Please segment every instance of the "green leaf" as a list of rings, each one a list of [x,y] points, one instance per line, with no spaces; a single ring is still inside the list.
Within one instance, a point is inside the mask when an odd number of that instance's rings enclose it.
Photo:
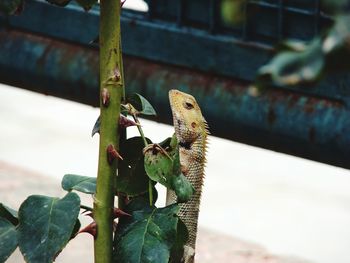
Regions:
[[[132,196],[138,195],[144,193],[148,191],[148,182],[149,180],[144,167],[144,158],[143,153],[144,143],[141,137],[133,137],[121,143],[120,153],[124,160],[119,163],[119,169],[117,179],[117,192],[126,194]],[[146,140],[150,143],[152,142],[149,139]]]
[[[0,262],[5,262],[10,255],[11,255],[16,248],[18,244],[17,232],[15,226],[5,219],[0,217]]]
[[[71,239],[75,238],[75,237],[79,231],[81,227],[81,223],[79,219],[77,219],[72,232],[70,238]]]
[[[5,14],[10,15],[14,14],[19,9],[21,9],[21,7],[23,4],[23,0],[1,0],[0,3],[0,12]]]
[[[10,222],[14,225],[17,225],[18,223],[18,215],[17,211],[14,210],[8,207],[1,203],[0,204],[0,217],[7,219]]]
[[[57,255],[68,242],[72,234],[80,209],[80,200],[78,194],[70,192],[62,199],[45,196],[33,195],[27,198],[22,204],[19,210],[19,222],[18,231],[19,247],[27,263],[41,263],[52,262]]]
[[[176,241],[176,237],[178,220],[177,214],[180,208],[176,204],[163,208],[150,207],[149,205],[145,204],[142,210],[133,211],[130,218],[122,218],[118,224],[116,232],[115,247],[115,258],[116,262],[125,263],[125,262],[134,263],[168,263],[170,256],[170,252]]]
[[[261,86],[272,84],[280,86],[289,85],[296,85],[300,83],[307,83],[316,81],[321,75],[325,62],[325,60],[320,39],[315,39],[308,47],[301,51],[291,51],[283,52],[274,57],[270,63],[259,69],[257,80],[258,85]]]
[[[182,174],[179,156],[179,152],[177,143],[175,135],[171,139],[167,139],[158,145],[149,145],[145,150],[145,159],[144,166],[148,176],[153,180],[160,183],[170,189],[175,191],[177,198],[177,202],[187,202],[192,196],[194,192],[194,188],[193,187],[186,177]]]
[[[99,115],[96,121],[92,130],[92,136],[91,134],[92,138],[95,134],[100,132],[100,124],[101,124],[100,120],[100,116]]]
[[[72,0],[45,0],[48,2],[52,4],[54,4],[60,6],[65,6]]]
[[[83,7],[85,11],[89,11],[91,9],[93,5],[97,3],[97,0],[76,0],[79,5]]]
[[[168,262],[172,263],[176,263],[181,262],[182,256],[183,258],[184,246],[188,239],[189,235],[188,231],[186,226],[180,218],[179,218],[177,226],[177,231],[175,244],[172,249],[171,254],[171,260]]]
[[[190,200],[195,191],[192,185],[185,176],[181,173],[181,174],[172,178],[171,187],[175,192],[177,196],[177,202],[182,203],[186,202]]]
[[[247,0],[222,0],[220,5],[221,19],[224,24],[230,26],[234,26],[244,21],[245,17],[245,10],[244,10]]]
[[[71,191],[74,190],[88,194],[94,194],[96,191],[96,178],[94,177],[90,177],[77,175],[71,174],[67,174],[63,177],[61,185],[63,189],[67,191]]]
[[[153,107],[144,97],[137,93],[133,93],[128,99],[128,102],[133,105],[140,114],[147,115],[156,115],[156,112]]]

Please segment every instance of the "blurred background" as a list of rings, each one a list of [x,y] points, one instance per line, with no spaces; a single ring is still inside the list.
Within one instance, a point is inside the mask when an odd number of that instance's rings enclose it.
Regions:
[[[276,113],[267,110],[260,114],[265,114],[270,122],[277,123],[272,129],[259,119],[259,108],[247,107],[237,110],[238,114],[251,111],[252,117],[257,112],[254,120],[245,127],[225,121],[230,115],[222,108],[222,113],[212,113],[216,105],[214,99],[220,98],[222,103],[246,103],[249,99],[247,93],[241,101],[229,100],[240,95],[235,89],[231,95],[216,95],[225,88],[220,82],[218,92],[208,93],[197,90],[213,133],[228,138],[239,137],[238,141],[251,140],[253,145],[270,144],[272,149],[326,162],[317,162],[217,137],[210,136],[208,158],[199,225],[204,238],[200,242],[202,256],[200,262],[215,262],[204,257],[206,250],[215,250],[215,244],[207,245],[212,236],[223,236],[236,239],[231,245],[245,244],[244,253],[261,249],[268,251],[263,259],[250,262],[272,262],[269,255],[280,255],[286,258],[276,262],[295,262],[346,263],[350,262],[349,246],[350,242],[350,171],[327,163],[349,168],[346,143],[349,139],[348,127],[341,127],[340,142],[330,141],[337,146],[332,149],[324,140],[329,132],[338,128],[342,120],[349,119],[348,108],[341,109],[342,117],[331,122],[332,114],[339,114],[333,109],[325,108],[329,98],[344,102],[340,99],[343,93],[349,94],[344,83],[339,94],[332,89],[325,91],[322,85],[319,89],[303,92],[297,89],[296,96],[306,96],[291,106],[295,118],[279,120],[286,109],[276,105]],[[30,194],[60,194],[60,180],[66,173],[95,176],[97,171],[98,135],[91,137],[91,130],[99,114],[98,108],[1,84],[0,89],[0,119],[1,123],[0,150],[0,201],[17,209],[24,198]],[[152,141],[159,142],[173,134],[173,127],[159,122],[142,119],[141,123],[145,133]],[[270,37],[268,27],[257,30],[255,40],[264,51],[280,37]],[[127,0],[123,8],[148,12],[148,4],[142,1]],[[315,103],[315,116],[298,115],[293,107],[309,107],[310,103]],[[312,147],[302,139],[303,127],[325,128],[319,134],[311,128],[307,134],[313,142]],[[299,8],[292,5],[285,7],[286,15],[298,14],[286,21],[297,21]],[[155,104],[156,112],[170,112],[167,100]],[[188,54],[185,59],[191,68],[205,70],[216,65],[210,65],[205,69],[193,62]],[[150,92],[146,86],[141,88],[152,100],[157,98],[156,92]],[[71,262],[71,257],[64,258],[68,252],[64,251],[57,262]],[[164,189],[160,188],[159,206],[164,204]],[[185,27],[184,32],[190,32],[197,36],[203,34],[194,30]],[[90,93],[82,88],[87,100],[82,102],[90,104]],[[162,115],[157,121],[171,122],[169,116]],[[158,76],[161,80],[174,77],[161,72]],[[136,129],[128,128],[128,137],[138,134]],[[21,262],[17,254],[10,257],[9,262]],[[251,73],[237,70],[238,78],[245,79],[245,74]],[[173,87],[190,92],[194,90],[183,85]],[[90,254],[92,249],[90,239],[84,248]],[[328,16],[324,16],[321,24],[330,24]],[[52,76],[41,82],[46,85],[52,81]],[[151,74],[145,85],[153,85]],[[129,79],[130,90],[135,90],[134,83]],[[235,88],[241,89],[242,82],[236,81]],[[206,81],[194,74],[195,81]],[[31,83],[30,90],[41,89]],[[210,118],[222,116],[212,124]],[[300,30],[290,30],[290,34],[298,34]],[[243,115],[242,119],[249,121],[250,115]],[[231,127],[242,128],[241,134]],[[276,134],[282,136],[277,140],[273,139]],[[25,82],[23,74],[17,78]],[[200,29],[204,25],[193,23]],[[230,53],[223,61],[233,57]],[[266,130],[273,135],[266,137]],[[198,87],[205,84],[194,82]],[[164,19],[162,15],[153,20]],[[289,28],[303,27],[299,24]],[[5,53],[0,55],[0,59],[6,57]],[[238,34],[235,28],[230,33]],[[269,17],[268,11],[262,19]],[[7,80],[4,71],[1,76]],[[262,129],[254,129],[254,124]],[[321,148],[326,150],[317,154]],[[223,64],[223,76],[226,69]],[[217,78],[213,77],[213,86]],[[77,100],[73,91],[73,100]],[[279,99],[273,96],[274,102]],[[227,251],[233,248],[228,245]],[[321,101],[313,101],[314,97]],[[216,50],[217,54],[224,51]],[[136,18],[132,23],[138,23]]]

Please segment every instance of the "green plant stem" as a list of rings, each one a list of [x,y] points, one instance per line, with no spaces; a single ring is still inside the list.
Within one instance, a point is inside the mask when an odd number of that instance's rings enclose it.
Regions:
[[[145,147],[148,146],[148,143],[145,136],[144,135],[144,134],[139,121],[137,116],[135,114],[131,115],[133,116],[134,121],[138,124],[137,127],[141,137],[142,137],[144,144]]]
[[[141,137],[142,137],[144,144],[145,147],[148,146],[148,143],[142,129],[139,121],[136,115],[134,114],[133,113],[133,118],[136,123],[139,124],[137,127]],[[149,192],[149,201],[151,207],[153,203],[153,188],[151,180],[149,178],[149,186],[148,184]]]
[[[100,134],[99,157],[96,193],[94,200],[94,208],[93,212],[95,221],[97,225],[97,235],[94,243],[95,259],[95,263],[112,263],[113,213],[115,188],[116,179],[117,159],[110,163],[108,162],[107,151],[107,146],[112,145],[117,151],[119,148],[119,120],[121,99],[124,93],[123,86],[122,56],[120,42],[120,13],[121,9],[119,0],[100,0],[100,33],[99,37],[100,41],[100,118]],[[109,99],[109,103],[103,103],[103,94],[108,94]]]

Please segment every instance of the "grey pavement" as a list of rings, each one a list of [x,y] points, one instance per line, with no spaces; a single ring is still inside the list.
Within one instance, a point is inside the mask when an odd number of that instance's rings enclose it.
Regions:
[[[260,262],[295,262],[290,257],[281,259],[270,255],[285,255],[304,259],[311,262],[326,263],[350,263],[349,245],[350,241],[350,171],[221,139],[211,136],[210,141],[205,185],[201,209],[200,222],[202,239],[199,240],[198,262],[215,262],[209,258],[218,251],[217,258],[226,253],[233,260],[224,262],[259,262],[252,259],[259,253],[251,253],[256,244],[263,251]],[[95,176],[97,167],[98,136],[91,138],[91,129],[98,115],[98,110],[91,107],[2,85],[0,89],[0,120],[1,124],[0,149],[0,183],[0,201],[17,208],[25,197],[31,193],[35,194],[43,192],[54,195],[60,195],[59,184],[60,180],[65,173],[73,173],[91,176]],[[172,134],[172,127],[149,121],[141,120],[146,135],[154,141],[160,141]],[[212,254],[204,253],[214,248],[208,243],[219,244],[221,248],[228,244],[229,248],[223,252],[216,246]],[[16,173],[32,182],[22,186],[20,177],[16,179]],[[246,250],[234,250],[242,243],[247,244]],[[245,256],[247,261],[240,261],[233,257],[238,255]],[[137,135],[137,129],[130,128],[129,136]],[[92,251],[91,242],[87,239],[87,250]],[[61,262],[71,262],[71,258],[64,260],[64,251]],[[79,241],[68,245],[79,245]],[[164,196],[158,203],[164,202]]]

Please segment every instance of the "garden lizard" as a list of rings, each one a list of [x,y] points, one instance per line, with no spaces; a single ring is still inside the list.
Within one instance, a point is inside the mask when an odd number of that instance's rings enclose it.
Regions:
[[[172,112],[176,138],[178,139],[181,171],[191,183],[195,190],[195,192],[192,197],[188,202],[180,204],[179,216],[185,224],[188,230],[189,237],[184,247],[184,253],[183,262],[188,263],[194,262],[194,256],[197,232],[197,227],[201,194],[204,176],[204,170],[206,159],[207,137],[209,133],[208,126],[194,97],[188,94],[175,90],[169,90],[169,96],[170,104]],[[172,191],[168,189],[167,198],[167,205],[171,204],[176,202],[176,194]]]

